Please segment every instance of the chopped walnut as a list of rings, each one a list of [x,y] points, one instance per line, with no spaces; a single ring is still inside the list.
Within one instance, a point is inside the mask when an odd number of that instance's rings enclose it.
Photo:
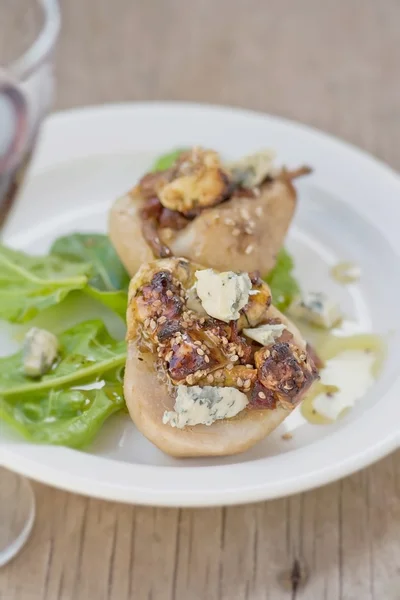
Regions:
[[[286,408],[292,409],[298,402],[311,385],[318,377],[318,372],[314,364],[305,351],[301,349],[292,343],[286,342],[277,342],[262,349],[255,353],[255,363],[257,368],[259,381],[266,389],[273,393],[277,401]]]
[[[157,189],[161,204],[168,209],[186,214],[197,209],[215,205],[224,200],[230,194],[230,183],[228,174],[223,167],[217,153],[213,151],[209,151],[194,147],[191,151],[182,154],[178,160],[171,179]]]

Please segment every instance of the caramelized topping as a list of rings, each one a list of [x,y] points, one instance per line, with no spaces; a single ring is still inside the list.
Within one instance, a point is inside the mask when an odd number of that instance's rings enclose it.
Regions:
[[[187,290],[192,287],[198,267],[182,259],[169,259],[143,267],[136,276],[139,282],[135,295],[131,295],[129,309],[133,314],[136,327],[132,329],[143,351],[153,352],[158,358],[157,364],[172,384],[235,387],[249,396],[249,408],[271,409],[279,404],[292,409],[317,377],[317,370],[307,352],[294,344],[292,334],[286,330],[275,343],[263,347],[240,333],[240,322],[247,310],[257,324],[268,321],[265,316],[270,303],[270,293],[267,285],[253,275],[254,287],[259,293],[249,296],[249,302],[242,310],[239,320],[227,323],[189,309],[187,305]],[[257,314],[252,310],[252,302],[256,304]],[[280,319],[269,319],[274,323]],[[259,310],[263,303],[264,311]]]
[[[301,349],[294,344],[287,342],[277,342],[272,345],[263,348],[255,353],[255,363],[257,368],[259,381],[266,388],[271,391],[279,402],[284,406],[290,408],[299,401],[299,395],[303,395],[308,389],[317,376],[317,369],[305,351]]]

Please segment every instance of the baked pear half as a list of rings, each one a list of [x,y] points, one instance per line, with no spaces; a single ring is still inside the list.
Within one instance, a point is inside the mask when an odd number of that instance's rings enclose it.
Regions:
[[[126,364],[124,385],[125,397],[129,412],[138,429],[159,448],[168,454],[179,457],[228,455],[243,452],[273,431],[292,411],[318,376],[318,371],[297,328],[271,304],[270,288],[254,273],[219,272],[181,258],[159,260],[142,265],[130,283],[127,316],[128,355]]]
[[[173,166],[166,170],[146,174],[130,192],[117,200],[111,210],[109,221],[109,235],[114,246],[129,274],[133,276],[143,262],[174,256],[182,256],[188,259],[219,270],[236,269],[243,271],[259,270],[265,276],[274,267],[277,253],[281,247],[294,214],[296,203],[296,191],[292,182],[293,178],[311,172],[307,166],[294,171],[278,170],[274,165],[274,152],[264,151],[247,157],[235,163],[224,165],[216,151],[194,148],[180,154]]]

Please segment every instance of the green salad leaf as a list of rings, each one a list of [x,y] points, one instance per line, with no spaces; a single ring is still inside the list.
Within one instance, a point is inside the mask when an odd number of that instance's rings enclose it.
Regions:
[[[99,302],[117,314],[121,318],[125,321],[127,308],[128,300],[128,293],[123,290],[112,292],[103,292],[97,289],[90,286],[86,286],[82,291],[88,296]]]
[[[84,446],[91,442],[108,417],[123,408],[124,402],[122,385],[112,373],[109,379],[105,378],[102,389],[55,389],[39,391],[29,394],[24,394],[13,397],[0,398],[0,418],[27,439],[33,442],[39,443],[63,445],[75,448]]]
[[[282,247],[278,254],[275,266],[268,275],[264,278],[271,288],[273,302],[277,308],[283,312],[285,311],[300,292],[299,286],[293,274],[294,264],[293,260],[289,253]]]
[[[63,236],[57,239],[51,247],[50,254],[60,256],[66,260],[92,264],[91,276],[88,283],[92,287],[101,291],[110,291],[127,290],[130,279],[116,252],[107,235],[92,233],[74,233],[74,234]]]
[[[77,324],[58,336],[61,350],[60,360],[55,365],[50,372],[37,379],[32,379],[25,376],[23,372],[23,360],[22,351],[7,357],[0,358],[0,397],[9,397],[27,393],[31,394],[74,385],[78,382],[98,380],[102,374],[123,365],[126,358],[126,344],[124,340],[118,341],[112,338],[101,321],[94,320]]]
[[[0,318],[13,323],[22,323],[31,319],[39,312],[61,301],[70,291],[84,288],[87,282],[87,277],[91,269],[90,265],[84,262],[71,262],[57,256],[31,256],[19,251],[8,248],[0,245]]]
[[[76,233],[58,238],[53,244],[50,251],[52,255],[59,256],[70,261],[82,261],[91,265],[91,274],[88,284],[83,291],[92,298],[104,305],[124,319],[126,315],[127,301],[127,294],[130,278],[119,258],[107,235],[92,233]]]
[[[122,372],[126,357],[126,343],[112,338],[101,321],[88,321],[78,324],[58,336],[61,350],[59,360],[49,373],[34,379],[25,376],[23,372],[23,357],[21,352],[0,359],[0,418],[29,440],[42,443],[66,445],[72,447],[80,447],[89,443],[107,418],[125,406],[122,385]]]
[[[185,148],[180,148],[182,149],[177,149],[170,152],[162,155],[158,157],[153,166],[152,170],[153,172],[165,170],[169,168],[173,165],[180,154],[186,150]]]

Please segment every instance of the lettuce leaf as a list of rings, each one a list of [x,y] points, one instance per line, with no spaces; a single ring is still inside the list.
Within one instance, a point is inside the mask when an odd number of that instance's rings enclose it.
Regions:
[[[113,374],[109,380],[104,380],[102,389],[55,389],[39,391],[32,394],[25,394],[14,397],[0,397],[0,418],[24,437],[30,441],[37,443],[54,444],[77,448],[85,446],[91,442],[109,416],[121,410],[124,405],[122,383],[115,381]]]
[[[85,288],[91,268],[90,264],[83,262],[78,263],[65,260],[57,256],[31,256],[4,246],[0,246],[0,318],[13,323],[22,323],[31,319],[43,310],[62,301],[71,291]]]
[[[187,149],[182,148],[181,149],[177,149],[167,153],[159,156],[159,157],[155,162],[152,169],[153,172],[166,170],[172,166],[175,162],[179,155]]]
[[[71,328],[59,336],[61,351],[60,359],[49,373],[37,379],[33,379],[25,376],[22,369],[22,352],[0,359],[0,418],[26,438],[35,442],[80,447],[89,443],[110,415],[125,407],[122,384],[122,372],[126,357],[126,342],[115,340],[109,335],[101,321],[87,321]]]
[[[91,272],[88,284],[83,291],[89,296],[107,307],[125,320],[127,304],[127,294],[130,278],[119,258],[107,235],[92,233],[75,233],[57,239],[53,244],[50,251],[52,255],[61,257],[66,260],[87,263],[91,265]]]
[[[0,397],[17,396],[21,394],[33,394],[47,390],[75,385],[76,382],[89,381],[97,381],[102,374],[123,365],[126,358],[126,344],[124,340],[118,341],[112,338],[101,321],[94,320],[77,324],[58,336],[61,350],[60,359],[50,372],[37,379],[32,379],[24,375],[22,351],[7,357],[0,358]]]
[[[275,266],[271,271],[264,279],[269,285],[271,289],[273,303],[280,311],[284,312],[289,306],[300,292],[299,286],[293,274],[294,262],[289,253],[283,247],[278,254]]]

